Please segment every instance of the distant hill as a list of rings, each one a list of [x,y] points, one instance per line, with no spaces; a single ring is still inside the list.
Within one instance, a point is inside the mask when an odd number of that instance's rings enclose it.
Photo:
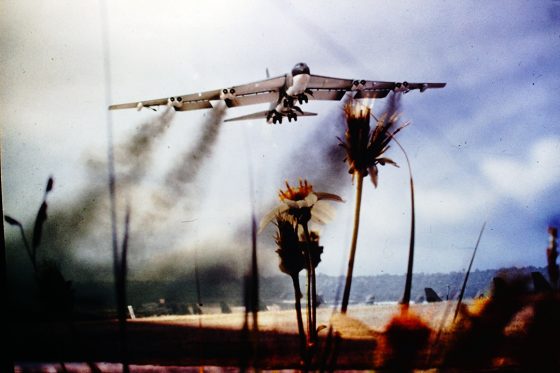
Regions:
[[[358,276],[353,279],[350,299],[351,303],[364,303],[374,297],[376,302],[400,300],[403,294],[405,279],[405,275],[382,274],[371,276]],[[424,288],[429,287],[433,288],[442,299],[455,299],[460,291],[464,278],[464,272],[451,272],[449,273],[417,273],[413,275],[412,300],[417,300],[424,296]],[[508,268],[485,270],[476,270],[470,273],[465,293],[465,298],[473,298],[481,294],[487,294],[491,289],[492,278],[501,273],[518,273],[530,276],[530,273],[535,271],[540,272],[547,278],[546,268],[526,267],[522,268]],[[277,297],[291,299],[293,292],[289,278],[283,279],[280,285],[279,280],[275,278],[265,279],[261,282],[261,295],[264,299],[269,298],[273,299]],[[319,274],[317,278],[317,289],[327,303],[335,302],[338,291],[341,295],[344,283],[344,278]],[[289,292],[289,298],[284,294]],[[306,284],[304,279],[301,284]],[[279,291],[281,287],[283,294]]]

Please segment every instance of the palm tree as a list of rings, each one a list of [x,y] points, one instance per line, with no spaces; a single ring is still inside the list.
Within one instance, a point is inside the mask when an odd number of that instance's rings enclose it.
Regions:
[[[352,179],[355,183],[356,190],[353,231],[351,240],[350,253],[341,309],[341,313],[346,313],[349,301],[357,242],[359,229],[361,202],[364,177],[369,176],[375,188],[378,184],[378,165],[382,166],[389,164],[399,167],[394,161],[385,157],[386,151],[390,148],[389,144],[401,127],[393,131],[398,119],[397,111],[399,102],[397,94],[391,94],[388,104],[384,114],[379,118],[373,131],[370,127],[371,109],[354,100],[345,106],[346,119],[347,125],[344,140],[340,139],[340,144],[346,151],[346,159]]]

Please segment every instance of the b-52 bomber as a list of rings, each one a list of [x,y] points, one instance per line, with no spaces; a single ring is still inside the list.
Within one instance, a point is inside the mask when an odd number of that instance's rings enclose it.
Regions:
[[[109,106],[109,110],[135,108],[139,110],[145,107],[153,110],[157,106],[171,106],[177,111],[185,111],[214,108],[222,100],[228,108],[264,103],[270,103],[270,109],[224,120],[224,122],[265,118],[268,123],[282,123],[283,118],[296,121],[301,116],[314,116],[318,114],[304,111],[299,107],[310,100],[341,100],[347,93],[355,99],[377,99],[386,97],[391,91],[405,93],[416,89],[422,92],[431,88],[444,88],[447,83],[418,83],[377,81],[358,79],[342,79],[311,74],[308,65],[304,63],[297,63],[290,73],[280,76],[246,84],[203,92],[114,105]]]

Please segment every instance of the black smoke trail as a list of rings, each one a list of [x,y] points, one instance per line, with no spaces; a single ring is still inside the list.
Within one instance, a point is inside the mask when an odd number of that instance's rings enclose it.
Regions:
[[[117,164],[120,169],[119,177],[125,181],[130,182],[136,182],[146,175],[153,153],[155,140],[162,136],[169,127],[174,117],[175,111],[170,107],[166,107],[165,111],[160,115],[153,119],[143,123],[137,127],[134,134],[131,139],[120,146],[117,155]]]
[[[209,158],[213,151],[219,135],[222,121],[226,109],[222,106],[218,106],[209,112],[203,124],[203,130],[194,147],[185,151],[168,174],[165,180],[166,194],[163,201],[175,204],[177,200],[184,196],[187,192],[187,186],[193,183],[198,175],[202,167]]]
[[[344,187],[348,185],[349,176],[344,162],[345,156],[344,148],[340,147],[338,137],[344,136],[345,126],[344,110],[342,105],[324,117],[314,128],[305,141],[291,152],[293,156],[288,158],[281,168],[281,177],[294,182],[301,178],[307,179],[313,186],[315,191],[323,191],[333,193],[340,193]]]

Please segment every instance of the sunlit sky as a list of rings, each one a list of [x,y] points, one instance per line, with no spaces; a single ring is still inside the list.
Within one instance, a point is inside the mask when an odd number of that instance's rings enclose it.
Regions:
[[[560,223],[560,1],[429,1],[412,3],[404,1],[235,1],[108,1],[104,12],[97,1],[4,1],[0,9],[0,106],[2,110],[2,194],[5,213],[31,224],[49,174],[55,177],[55,189],[49,197],[51,211],[65,208],[95,182],[104,182],[103,177],[92,180],[88,164],[107,160],[107,105],[210,90],[265,79],[267,68],[272,76],[284,74],[297,62],[306,61],[312,73],[343,78],[419,82],[448,82],[445,89],[409,93],[402,98],[402,119],[413,123],[398,135],[409,154],[416,185],[417,211],[415,271],[422,272],[457,271],[466,267],[482,223],[488,222],[474,266],[482,269],[506,266],[545,265],[546,226]],[[255,201],[258,220],[277,202],[277,191],[288,177],[308,177],[308,158],[297,154],[302,145],[334,140],[331,135],[317,136],[317,128],[330,126],[343,109],[340,102],[312,102],[304,108],[320,115],[273,127],[262,121],[223,123],[212,153],[202,165],[189,196],[167,212],[153,205],[152,190],[165,190],[165,175],[198,140],[207,111],[177,113],[166,132],[156,140],[146,176],[133,189],[119,189],[119,197],[132,203],[131,263],[153,263],[185,253],[211,258],[215,247],[235,246],[233,266],[248,258],[248,229],[251,197]],[[410,212],[407,165],[396,147],[388,152],[402,167],[381,167],[379,188],[366,182],[355,274],[405,273]],[[350,175],[338,192],[347,202],[336,206],[336,219],[320,229],[325,250],[318,272],[336,275],[343,274],[350,238],[354,195]],[[160,115],[149,110],[112,112],[115,151],[134,135],[141,124]],[[79,240],[73,243],[81,261],[111,261],[109,230],[93,235],[98,241]],[[261,233],[259,250],[265,270],[273,274],[276,263],[271,229]],[[146,214],[153,208],[166,217],[165,233],[184,234],[165,247]],[[267,108],[263,106],[229,109],[227,118]],[[110,96],[106,95],[104,57],[110,70]],[[378,114],[385,104],[381,99],[372,108]],[[109,49],[102,48],[104,23]],[[134,259],[134,242],[143,249]]]

